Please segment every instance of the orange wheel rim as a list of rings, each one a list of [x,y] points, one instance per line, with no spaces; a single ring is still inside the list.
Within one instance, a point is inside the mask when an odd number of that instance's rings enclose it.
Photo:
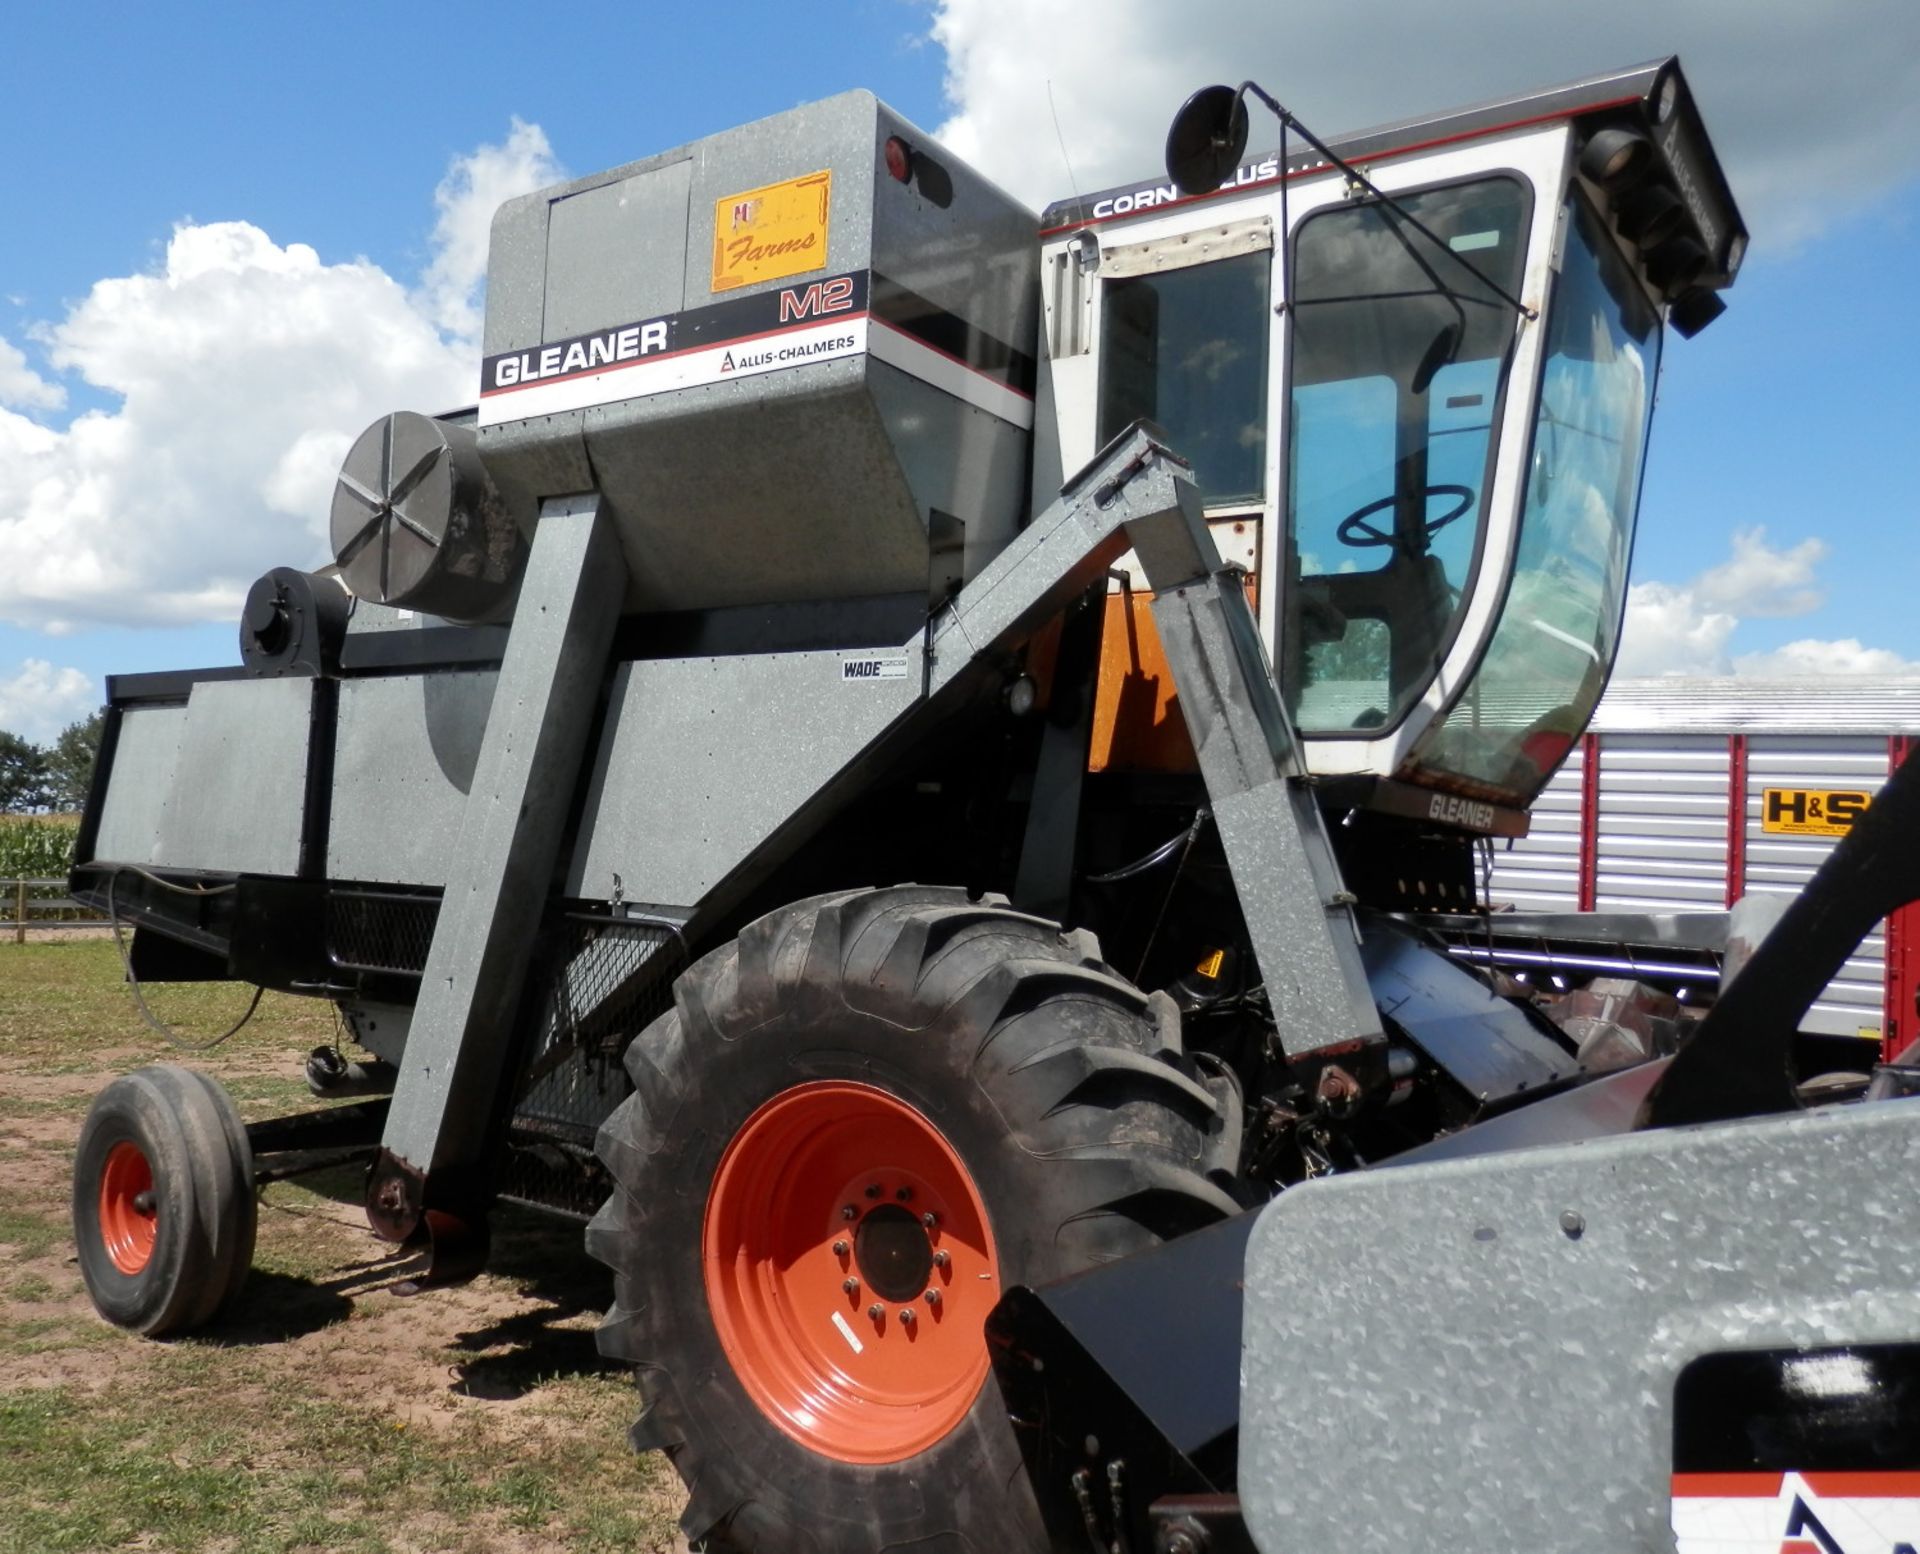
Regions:
[[[743,1385],[767,1418],[794,1440],[830,1458],[857,1463],[897,1462],[930,1447],[964,1419],[989,1371],[983,1323],[999,1297],[999,1267],[984,1203],[958,1154],[925,1114],[884,1091],[852,1082],[815,1082],[791,1089],[758,1108],[729,1143],[711,1186],[703,1226],[704,1284],[721,1345]]]
[[[136,1144],[124,1141],[115,1144],[108,1154],[101,1176],[99,1215],[101,1235],[109,1259],[121,1273],[131,1276],[141,1273],[150,1261],[156,1237],[153,1172],[146,1156]]]

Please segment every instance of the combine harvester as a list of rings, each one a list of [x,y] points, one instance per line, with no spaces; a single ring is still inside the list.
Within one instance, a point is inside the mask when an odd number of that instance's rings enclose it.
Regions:
[[[1662,342],[1713,321],[1747,238],[1678,63],[1670,59],[1526,97],[1322,143],[1255,85],[1198,92],[1171,129],[1167,177],[1031,215],[868,95],[853,93],[505,204],[494,223],[478,409],[382,418],[350,450],[332,504],[335,568],[268,573],[246,601],[238,668],[116,678],[74,891],[131,924],[135,979],[231,979],[332,1000],[360,1053],[307,1060],[322,1110],[243,1127],[217,1085],[169,1065],[117,1080],[87,1119],[73,1195],[82,1270],[109,1320],[157,1336],[215,1320],[246,1277],[257,1182],[360,1161],[373,1230],[421,1249],[423,1286],[482,1268],[496,1200],[576,1215],[615,1286],[600,1345],[639,1371],[638,1447],[665,1449],[689,1487],[686,1532],[707,1547],[770,1550],[1549,1550],[1910,1549],[1920,1535],[1920,1111],[1878,1101],[1914,1087],[1909,1067],[1810,1088],[1796,1066],[1797,1018],[1865,931],[1920,890],[1920,773],[1896,776],[1781,923],[1734,918],[1718,999],[1702,1020],[1619,984],[1558,1002],[1495,975],[1457,937],[1486,863],[1586,726],[1614,660]],[[1249,100],[1279,115],[1276,154],[1247,156]]]

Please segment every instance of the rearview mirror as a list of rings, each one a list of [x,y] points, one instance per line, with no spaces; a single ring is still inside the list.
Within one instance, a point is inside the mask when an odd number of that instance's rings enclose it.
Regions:
[[[1246,148],[1249,130],[1248,114],[1240,92],[1223,84],[1201,88],[1190,96],[1174,118],[1166,142],[1165,164],[1169,178],[1183,194],[1196,195],[1215,191],[1237,167]]]

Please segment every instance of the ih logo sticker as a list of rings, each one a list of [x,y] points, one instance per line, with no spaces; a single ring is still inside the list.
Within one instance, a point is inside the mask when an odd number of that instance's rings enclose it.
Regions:
[[[829,169],[779,183],[726,196],[715,203],[711,290],[720,293],[761,282],[825,268],[827,261],[831,180]]]

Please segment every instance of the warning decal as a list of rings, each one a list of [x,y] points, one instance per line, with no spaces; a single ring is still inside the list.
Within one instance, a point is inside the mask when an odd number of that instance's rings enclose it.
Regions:
[[[1856,819],[1868,808],[1873,794],[1869,791],[1769,787],[1762,790],[1762,831],[1768,834],[1819,836],[1841,836],[1847,833]]]
[[[783,182],[723,197],[715,203],[713,252],[710,289],[717,293],[826,267],[831,185],[831,171],[824,170]]]

